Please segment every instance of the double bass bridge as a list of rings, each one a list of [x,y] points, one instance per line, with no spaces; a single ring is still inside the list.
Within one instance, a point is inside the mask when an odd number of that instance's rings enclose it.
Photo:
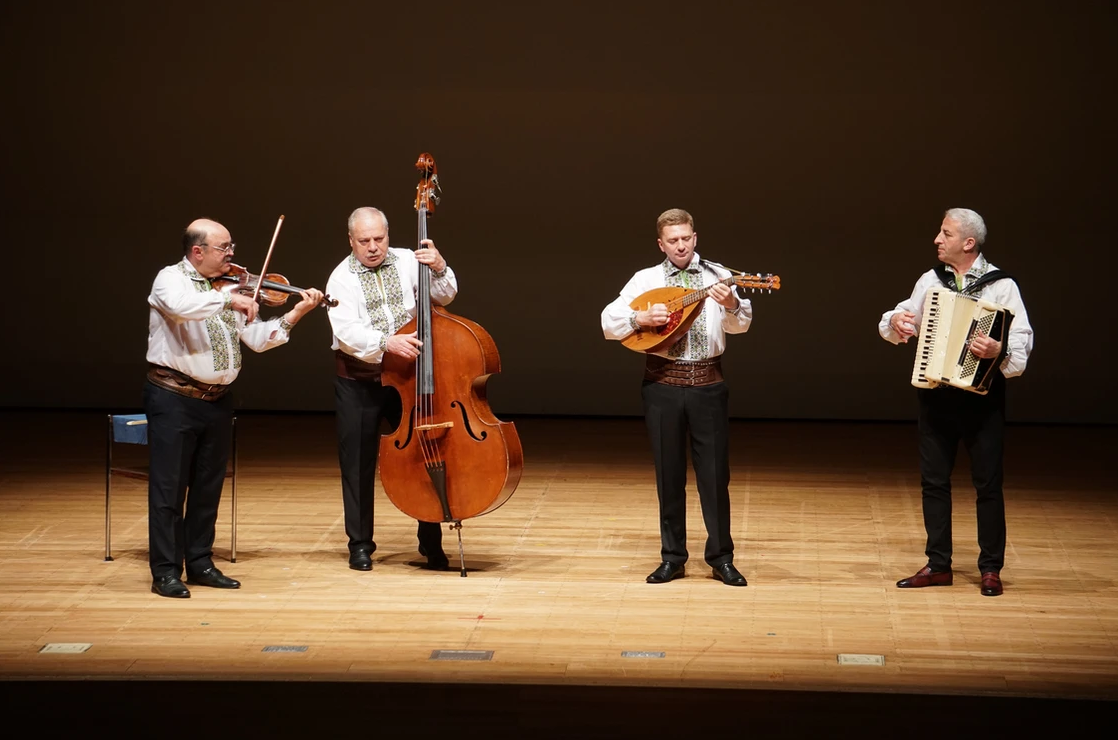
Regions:
[[[450,421],[428,424],[420,424],[415,427],[415,431],[419,432],[425,441],[431,440],[432,441],[444,438],[448,430],[454,426],[454,422]]]

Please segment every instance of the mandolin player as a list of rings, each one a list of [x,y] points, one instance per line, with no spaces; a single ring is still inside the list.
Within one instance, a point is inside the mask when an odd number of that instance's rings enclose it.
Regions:
[[[638,271],[600,315],[605,339],[622,341],[637,332],[663,327],[678,320],[663,302],[634,308],[634,302],[647,292],[668,286],[690,289],[708,289],[700,309],[690,314],[690,326],[660,347],[648,350],[641,392],[645,419],[654,457],[661,530],[661,565],[645,579],[649,583],[662,584],[683,576],[688,554],[686,543],[686,486],[688,445],[692,450],[698,492],[707,535],[704,557],[715,578],[730,586],[747,586],[747,581],[733,564],[734,547],[730,530],[728,389],[722,375],[721,357],[726,345],[725,335],[746,333],[752,321],[752,305],[722,281],[732,275],[728,270],[701,259],[696,251],[697,239],[692,216],[682,209],[668,209],[657,220],[658,245],[665,258],[660,264]]]

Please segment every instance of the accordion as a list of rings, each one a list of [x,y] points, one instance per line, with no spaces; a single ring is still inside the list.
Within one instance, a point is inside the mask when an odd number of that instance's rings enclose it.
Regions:
[[[1010,309],[997,304],[937,286],[928,290],[924,304],[918,344],[912,376],[912,385],[921,388],[932,388],[944,384],[985,395],[1004,355],[1007,334],[1014,315]],[[980,359],[970,352],[969,342],[977,334],[984,334],[1002,343],[1003,352],[998,358]]]

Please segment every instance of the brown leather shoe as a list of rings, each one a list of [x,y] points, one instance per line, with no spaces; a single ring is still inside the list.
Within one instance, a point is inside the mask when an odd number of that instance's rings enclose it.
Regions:
[[[997,596],[1003,594],[1003,586],[998,572],[983,572],[981,578],[981,593],[985,596]]]
[[[925,566],[912,576],[901,580],[896,583],[898,588],[921,588],[929,586],[952,585],[953,581],[953,576],[952,571],[940,572],[933,571],[929,566]]]

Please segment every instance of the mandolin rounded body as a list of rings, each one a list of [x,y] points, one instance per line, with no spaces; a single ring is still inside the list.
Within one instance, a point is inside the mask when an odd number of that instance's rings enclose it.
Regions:
[[[435,370],[432,395],[417,395],[417,362],[386,353],[382,362],[382,385],[395,387],[401,396],[402,418],[396,430],[380,437],[379,470],[382,485],[390,501],[405,514],[422,522],[448,522],[429,470],[442,466],[451,521],[459,521],[491,512],[507,501],[518,485],[523,469],[523,451],[514,423],[500,421],[491,411],[485,395],[489,376],[500,371],[500,359],[493,338],[477,323],[450,313],[440,306],[431,306],[431,348]],[[397,332],[405,334],[417,331],[414,319]]]
[[[680,335],[687,331],[704,305],[705,298],[671,313],[669,321],[666,325],[652,328],[642,328],[620,341],[628,349],[639,352],[654,352],[677,341]],[[642,294],[630,304],[630,308],[637,311],[646,310],[651,306],[659,303],[668,304],[673,300],[677,300],[696,291],[681,287],[662,287],[650,290]]]

